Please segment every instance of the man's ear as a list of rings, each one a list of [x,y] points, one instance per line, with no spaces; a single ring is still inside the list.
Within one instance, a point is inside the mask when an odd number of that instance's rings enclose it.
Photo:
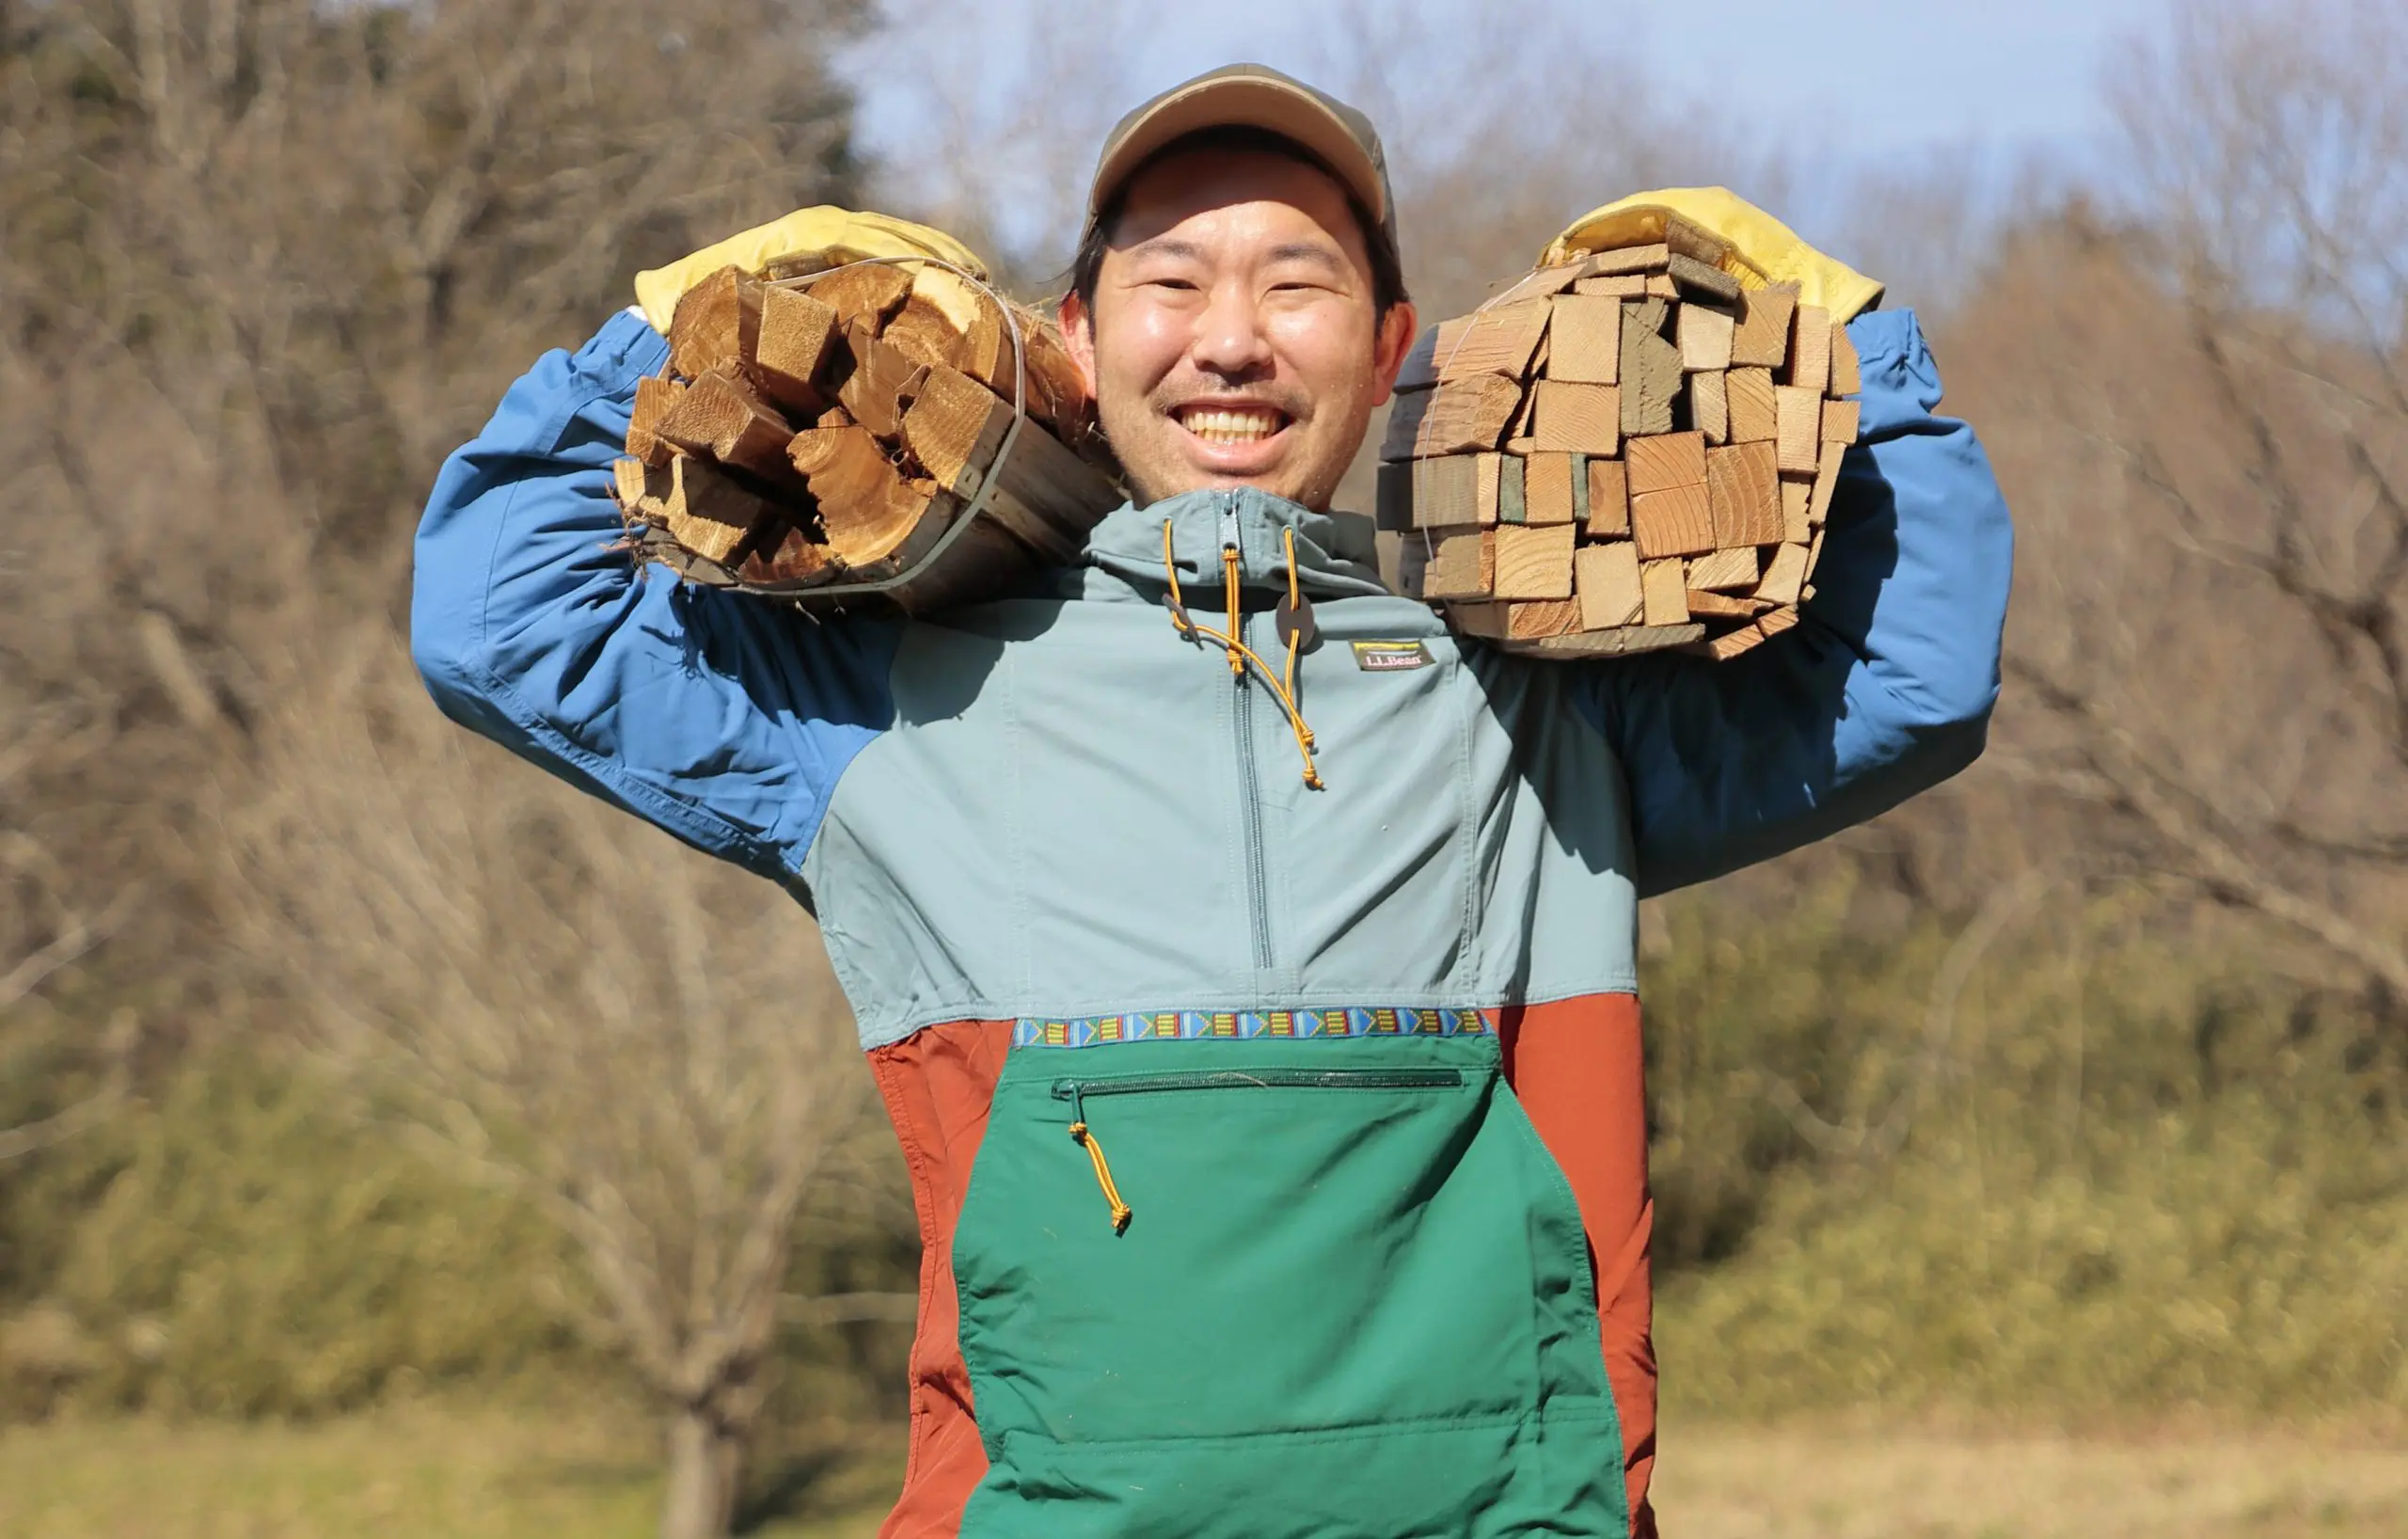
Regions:
[[[1375,407],[1390,400],[1397,377],[1417,336],[1418,313],[1410,300],[1400,302],[1390,308],[1382,318],[1374,348],[1374,371],[1377,389],[1372,404]]]
[[[1098,400],[1099,394],[1091,311],[1079,294],[1074,289],[1062,296],[1057,308],[1057,320],[1066,347],[1079,371],[1088,400]]]

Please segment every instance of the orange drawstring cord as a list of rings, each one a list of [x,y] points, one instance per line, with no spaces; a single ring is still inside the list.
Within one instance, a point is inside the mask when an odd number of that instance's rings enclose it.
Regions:
[[[1308,787],[1320,788],[1320,781],[1312,758],[1316,739],[1303,718],[1297,701],[1297,667],[1303,634],[1302,603],[1292,526],[1283,530],[1289,593],[1290,612],[1292,618],[1288,629],[1284,674],[1286,695],[1291,704],[1291,720],[1305,763],[1304,779]]]
[[[1113,1229],[1116,1233],[1124,1232],[1134,1213],[1118,1191],[1102,1150],[1084,1119],[1072,1121],[1069,1129],[1069,1134],[1087,1151],[1101,1188],[1110,1207]]]
[[[1239,551],[1235,545],[1224,546],[1223,556],[1228,635],[1229,639],[1227,657],[1233,677],[1242,677],[1245,667],[1243,643],[1237,640],[1241,632]]]
[[[1227,632],[1199,625],[1187,615],[1173,557],[1173,539],[1170,519],[1163,521],[1164,559],[1176,627],[1225,645],[1234,676],[1243,676],[1245,663],[1251,662],[1275,695],[1290,723],[1303,760],[1303,781],[1308,788],[1324,789],[1314,760],[1316,740],[1301,713],[1294,688],[1301,629],[1291,625],[1288,638],[1285,674],[1277,674],[1241,639],[1239,612],[1239,553],[1235,547],[1224,547],[1223,562],[1228,620]],[[1300,589],[1294,553],[1294,534],[1292,529],[1285,531],[1291,607],[1299,603]]]

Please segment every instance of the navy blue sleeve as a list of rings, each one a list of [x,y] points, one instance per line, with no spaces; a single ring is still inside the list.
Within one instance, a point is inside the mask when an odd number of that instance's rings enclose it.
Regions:
[[[1995,697],[2013,548],[2008,512],[1984,451],[1966,423],[1937,415],[1941,383],[1911,311],[1866,313],[1848,325],[1862,364],[1861,439],[1846,456],[1809,601],[1796,628],[1727,663],[1673,655],[1594,665],[1575,692],[1584,713],[1616,748],[1628,776],[1640,892],[1656,895],[1769,858],[1874,817],[1963,769],[1980,755]]]
[[[850,620],[822,624],[754,598],[682,585],[665,569],[641,566],[624,548],[610,468],[621,452],[637,381],[665,361],[667,344],[639,315],[621,313],[574,356],[553,351],[513,387],[485,428],[444,464],[418,532],[411,627],[414,659],[445,714],[573,783],[663,827],[692,845],[777,879],[800,883],[800,869],[845,766],[893,718],[886,676],[901,632],[898,622]]]

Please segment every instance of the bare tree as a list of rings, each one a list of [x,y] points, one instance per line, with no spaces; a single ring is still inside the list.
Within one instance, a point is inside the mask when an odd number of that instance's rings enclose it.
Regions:
[[[543,347],[573,342],[627,297],[631,273],[801,203],[852,195],[848,98],[823,67],[855,24],[853,0],[707,0],[664,15],[631,0],[327,6],[305,0],[66,0],[0,14],[0,440],[15,493],[0,521],[0,563],[17,598],[0,611],[0,715],[45,721],[0,826],[23,828],[37,817],[79,852],[70,890],[95,910],[128,871],[142,871],[153,895],[123,952],[214,992],[228,986],[199,890],[200,804],[243,773],[254,723],[310,663],[318,628],[392,623],[407,580],[410,524],[437,463]]]
[[[2220,901],[2265,915],[2408,998],[2408,20],[2391,6],[2259,6],[2186,12],[2165,45],[2131,56],[2120,104],[2146,195],[2131,217],[2081,213],[2008,262],[1969,330],[2024,388],[2010,411],[2043,442],[2004,442],[2003,458],[2033,467],[2015,493],[2030,532],[2027,597],[2010,665],[2026,699],[2047,713],[2011,765],[2114,814],[2156,865]]]
[[[0,831],[0,881],[7,884],[7,900],[0,912],[0,1048],[14,1052],[12,1025],[47,982],[106,942],[122,922],[136,895],[131,888],[119,892],[99,913],[86,913],[65,896],[62,868],[47,849],[24,833]],[[107,1118],[125,1099],[136,1017],[122,1009],[112,1020],[97,1053],[84,1055],[99,1061],[101,1083],[71,1103],[17,1126],[0,1126],[0,1163],[15,1159],[74,1135]],[[0,749],[0,793],[4,793],[30,754],[30,746],[21,739]]]
[[[312,1039],[375,1111],[448,1157],[528,1197],[572,1237],[599,1302],[586,1324],[631,1363],[666,1415],[669,1472],[663,1539],[708,1539],[728,1526],[745,1442],[759,1409],[797,1214],[807,1193],[867,1128],[867,1079],[852,1057],[847,1014],[802,914],[760,882],[691,852],[469,738],[429,710],[395,643],[385,640],[351,649],[264,734],[263,770],[277,791],[245,810],[236,828],[235,897],[247,946],[291,959],[288,986],[307,1008]]]
[[[0,984],[27,987],[107,933],[112,964],[191,1003],[190,1018],[253,1032],[299,1001],[318,1046],[358,1075],[365,1103],[519,1188],[574,1234],[594,1282],[594,1319],[670,1408],[669,1535],[723,1531],[800,1198],[852,1125],[862,1075],[828,1061],[842,1018],[806,921],[767,892],[457,739],[408,676],[397,635],[414,515],[438,462],[545,346],[572,343],[628,298],[631,273],[803,203],[853,197],[848,98],[824,68],[858,21],[854,0],[702,0],[671,12],[627,0],[324,6],[311,0],[61,0],[0,9],[0,451],[16,482],[0,527],[0,722],[33,724],[1,747],[0,849],[15,852]],[[16,1141],[59,1135],[54,1117]]]

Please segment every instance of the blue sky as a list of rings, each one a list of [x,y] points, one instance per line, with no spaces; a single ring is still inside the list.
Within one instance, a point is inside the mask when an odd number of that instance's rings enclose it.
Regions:
[[[1742,100],[1872,156],[1894,155],[1974,139],[2004,147],[2081,148],[2099,128],[2096,84],[2118,38],[2162,24],[2173,0],[1861,0],[1846,6],[1782,3],[1779,0],[1691,0],[1691,6],[1606,4],[1496,5],[1481,8],[1538,47],[1558,27],[1620,41],[1678,92]],[[1142,52],[1133,78],[1096,83],[1124,103],[1206,67],[1253,57],[1309,73],[1335,8],[1306,0],[1218,0],[1202,8],[1122,2],[1142,18]],[[997,40],[1026,32],[1034,6],[1058,9],[1063,0],[994,0],[960,8],[898,4],[891,8],[899,24],[966,28]],[[1443,55],[1450,32],[1473,8],[1372,0],[1365,8],[1387,18],[1428,18],[1427,47]],[[893,135],[891,93],[872,80],[865,103],[871,137]],[[1678,18],[1690,7],[1712,21],[1685,25]]]
[[[1918,3],[1914,0],[1867,0],[1846,6],[1782,4],[1772,0],[1721,0],[1706,8],[1717,20],[1713,27],[1654,29],[1652,56],[1675,83],[1702,92],[1722,78],[1735,93],[1767,107],[1781,103],[1799,127],[1871,158],[1907,155],[1964,142],[1980,142],[2001,151],[2030,149],[2081,154],[2105,127],[2097,87],[2121,39],[2162,24],[2169,0],[2014,0],[2010,3]]]
[[[1017,178],[1002,203],[1051,228],[1114,116],[1151,93],[1214,64],[1254,58],[1339,89],[1368,31],[1400,90],[1481,43],[1507,40],[1544,73],[1550,56],[1622,64],[1657,98],[1729,115],[1755,145],[1791,164],[1784,214],[1809,234],[1841,235],[1854,187],[1885,175],[1933,172],[1978,189],[1972,204],[1996,203],[2019,170],[2112,172],[2101,85],[2125,40],[2162,30],[2177,0],[2013,0],[2012,4],[1864,0],[1849,5],[1782,4],[1775,0],[1506,4],[1494,0],[1218,0],[1198,7],[1108,0],[884,0],[889,24],[874,69],[859,69],[865,145],[906,170],[948,159],[932,148],[930,121],[951,116],[989,139],[1059,140],[1044,167],[1004,163],[1002,151],[955,153],[956,176],[988,188]],[[1563,91],[1612,91],[1613,80],[1565,79]],[[1410,161],[1409,124],[1390,133],[1392,157]]]

